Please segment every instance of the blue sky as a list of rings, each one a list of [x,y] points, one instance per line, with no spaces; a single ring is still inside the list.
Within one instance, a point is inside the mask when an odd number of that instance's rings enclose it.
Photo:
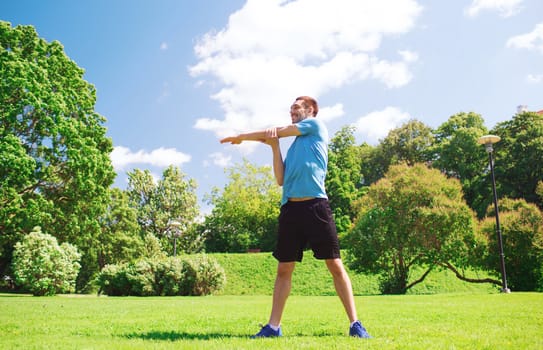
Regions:
[[[409,0],[192,0],[130,1],[126,0],[44,1],[19,0],[0,2],[0,20],[34,26],[43,39],[61,41],[68,56],[86,71],[85,79],[97,87],[96,111],[107,118],[106,126],[115,148],[111,158],[118,174],[115,186],[126,188],[126,172],[134,168],[149,169],[158,178],[166,165],[175,164],[198,183],[198,196],[201,200],[215,186],[221,188],[225,185],[224,167],[241,161],[242,156],[257,164],[269,165],[271,156],[266,146],[258,144],[222,145],[217,140],[229,134],[290,123],[289,106],[297,95],[312,95],[318,99],[321,109],[318,117],[326,120],[331,136],[344,125],[357,125],[357,141],[375,144],[390,130],[414,118],[435,128],[457,113],[473,111],[482,115],[488,128],[513,116],[521,104],[534,111],[543,110],[543,2],[539,0],[457,0],[453,1]],[[282,140],[283,149],[289,146],[288,140]],[[202,203],[203,212],[210,209]]]

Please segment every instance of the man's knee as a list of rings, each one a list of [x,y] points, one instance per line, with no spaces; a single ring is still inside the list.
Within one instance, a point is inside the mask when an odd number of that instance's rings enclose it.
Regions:
[[[295,262],[289,262],[285,263],[279,263],[278,265],[277,272],[277,276],[281,278],[290,278],[294,270],[295,266]]]
[[[330,272],[333,276],[341,276],[346,273],[341,259],[327,259],[326,262],[327,267]]]

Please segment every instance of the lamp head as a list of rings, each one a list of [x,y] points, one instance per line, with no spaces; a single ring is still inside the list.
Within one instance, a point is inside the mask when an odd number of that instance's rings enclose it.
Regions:
[[[486,151],[490,153],[491,152],[493,151],[493,144],[498,142],[502,139],[498,136],[494,135],[484,135],[478,139],[478,143],[481,144],[485,145]]]

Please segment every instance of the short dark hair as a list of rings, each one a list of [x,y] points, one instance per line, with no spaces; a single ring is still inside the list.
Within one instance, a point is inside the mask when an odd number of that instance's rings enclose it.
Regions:
[[[316,100],[314,98],[307,96],[301,96],[296,98],[296,101],[300,100],[302,101],[306,108],[311,107],[313,107],[313,116],[316,116],[319,110],[318,104]]]

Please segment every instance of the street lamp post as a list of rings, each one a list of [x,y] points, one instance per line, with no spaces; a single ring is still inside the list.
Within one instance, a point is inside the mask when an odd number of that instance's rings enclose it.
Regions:
[[[498,136],[492,135],[486,135],[478,138],[478,143],[485,145],[486,150],[489,155],[489,161],[491,173],[492,186],[493,192],[493,198],[495,214],[496,224],[496,229],[500,259],[501,274],[502,282],[502,286],[501,293],[508,293],[511,291],[507,286],[507,282],[505,264],[504,257],[502,236],[501,231],[499,217],[498,202],[494,170],[493,151],[493,144],[498,142],[502,139]]]
[[[177,221],[169,221],[170,231],[173,237],[174,241],[174,246],[173,255],[175,258],[177,247],[176,249],[177,238],[178,238],[180,234],[179,230],[179,226],[181,226],[181,223]]]

